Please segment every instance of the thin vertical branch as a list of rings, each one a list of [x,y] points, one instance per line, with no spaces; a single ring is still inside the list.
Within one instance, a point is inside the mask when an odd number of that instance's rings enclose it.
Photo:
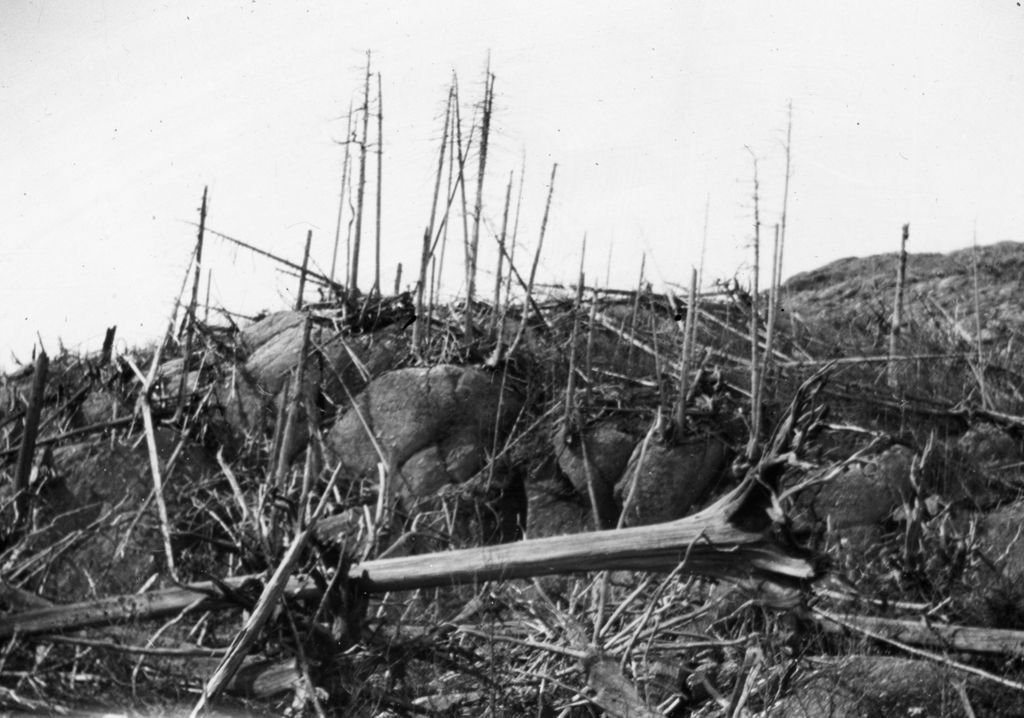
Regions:
[[[596,289],[592,292],[592,300],[588,322],[588,331],[586,349],[586,360],[585,364],[586,376],[586,383],[584,401],[584,410],[588,415],[593,404],[592,396],[594,383],[592,369],[594,330],[596,323],[596,317],[598,306],[598,293]]]
[[[748,148],[753,160],[754,190],[754,219],[753,264],[751,282],[750,333],[751,368],[751,431],[747,451],[747,458],[753,460],[757,454],[760,438],[761,410],[760,381],[760,367],[758,357],[759,282],[760,260],[760,230],[758,161],[752,150]]]
[[[546,231],[558,164],[554,162],[550,178],[547,198],[541,226],[539,240],[534,255],[526,291],[526,295],[521,322],[516,336],[509,350],[510,355],[516,349],[524,334],[527,321],[529,317],[532,299],[532,292],[535,280],[539,259],[542,249]]]
[[[506,250],[506,240],[513,179],[513,173],[510,172],[506,190],[501,229],[498,239],[499,248],[497,262],[492,310],[491,324],[489,333],[500,343],[500,337],[498,337],[501,301],[501,290],[504,268],[503,263]]]
[[[568,370],[564,403],[564,420],[567,432],[578,426],[578,416],[575,395],[578,349],[578,339],[583,290],[585,283],[584,265],[586,248],[586,235],[582,243],[577,285],[573,308],[573,322],[570,335]]]
[[[641,262],[636,292],[634,296],[634,300],[630,320],[630,338],[627,348],[627,355],[626,359],[627,365],[631,364],[632,360],[633,349],[636,337],[636,329],[639,311],[640,298],[643,292],[645,279],[645,275],[646,253],[641,254]]]
[[[187,318],[187,327],[182,370],[179,386],[179,400],[177,411],[179,416],[183,413],[187,394],[186,388],[194,336],[196,317],[196,311],[201,271],[202,252],[207,211],[207,195],[208,187],[204,187],[203,195],[200,210],[200,220],[196,245],[194,269],[195,272]]]
[[[899,383],[897,373],[896,363],[894,359],[897,353],[900,335],[902,330],[905,281],[907,258],[906,246],[909,238],[909,224],[904,224],[902,229],[901,248],[898,259],[896,287],[892,321],[889,338],[888,367],[888,383],[891,388],[897,388]]]
[[[512,300],[511,293],[512,280],[514,271],[514,261],[517,244],[519,223],[521,212],[523,194],[525,179],[525,164],[526,160],[524,151],[522,159],[520,174],[520,181],[517,195],[517,199],[515,215],[511,236],[511,241],[506,243],[508,250],[509,270],[507,277],[505,291],[505,303],[503,311],[503,317],[507,315]]]
[[[361,110],[363,114],[363,125],[360,146],[359,177],[355,223],[355,234],[353,238],[349,285],[349,291],[358,291],[358,277],[365,191],[366,177],[366,163],[369,115],[369,88],[371,74],[370,70],[371,54],[367,51],[367,59],[364,92],[364,101]]]
[[[703,285],[703,281],[709,221],[710,195],[706,198],[704,223],[699,266],[697,272],[696,291],[691,293],[691,299],[693,318],[690,330],[690,355],[692,356],[696,353],[697,345],[698,328],[700,323],[700,291]]]
[[[432,251],[431,241],[433,236],[442,174],[444,167],[445,153],[447,148],[450,122],[452,93],[450,88],[446,106],[444,123],[438,158],[438,162],[429,223],[425,230],[424,234],[419,276],[416,293],[416,307],[417,321],[413,327],[413,346],[414,352],[419,352],[423,343],[424,329],[427,319],[424,304],[424,294],[427,277],[427,266],[431,263]],[[433,304],[433,279],[431,281],[429,302]]]
[[[24,527],[28,523],[30,504],[29,484],[42,408],[44,402],[46,381],[49,367],[49,357],[41,347],[34,366],[31,393],[24,421],[21,441],[18,452],[14,478],[15,500],[15,522],[18,527]]]
[[[295,310],[298,311],[302,309],[303,305],[303,300],[306,281],[312,236],[312,230],[310,229],[307,234],[299,280],[299,284],[296,301]]]
[[[473,327],[471,309],[475,296],[479,243],[479,237],[482,214],[483,190],[485,175],[495,76],[490,73],[489,64],[485,77],[485,91],[482,112],[482,119],[476,194],[473,218],[473,234],[467,249],[466,271],[467,275],[467,310],[465,316],[464,334],[467,344],[472,341]]]
[[[382,185],[383,121],[383,107],[381,74],[377,72],[378,107],[377,120],[378,118],[377,129],[378,138],[377,147],[377,173],[375,229],[375,275],[374,288],[378,295],[380,294],[381,240],[382,198]]]
[[[285,426],[281,436],[280,449],[277,459],[277,464],[274,476],[274,485],[280,489],[284,488],[283,481],[288,469],[298,424],[298,416],[302,406],[305,393],[305,384],[307,355],[309,351],[312,322],[312,315],[307,313],[304,320],[302,344],[295,373],[294,392],[288,411]]]
[[[350,151],[352,139],[352,104],[350,100],[345,139],[344,143],[345,149],[343,161],[343,168],[336,226],[330,273],[329,277],[332,283],[335,281],[338,251],[340,242],[340,232],[343,216],[350,163]],[[350,250],[346,249],[346,258]],[[346,266],[346,282],[348,268]]]
[[[692,268],[685,322],[680,372],[679,391],[675,413],[675,425],[673,435],[677,442],[681,440],[685,433],[686,403],[689,391],[689,377],[693,347],[694,326],[696,319],[696,301],[698,274],[696,268]]]
[[[787,124],[787,131],[785,149],[785,156],[786,160],[782,211],[780,219],[777,265],[776,272],[781,282],[788,213],[788,203],[791,172],[791,148],[792,126],[792,100],[788,103]]]
[[[761,375],[762,393],[765,379],[773,359],[773,348],[777,315],[778,292],[779,278],[778,273],[779,265],[778,261],[780,238],[780,224],[775,224],[774,229],[773,249],[770,284],[768,303],[768,311],[765,346]]]
[[[207,274],[206,291],[204,307],[204,324],[209,323],[209,317],[210,299],[212,280],[212,268],[209,268]]]
[[[979,269],[977,235],[977,228],[975,223],[973,235],[972,267],[973,273],[973,294],[975,317],[975,335],[977,355],[977,365],[976,374],[983,408],[991,409],[990,401],[987,393],[984,372],[982,340],[982,328],[979,283]]]
[[[469,329],[464,335],[464,341],[468,344],[471,339],[471,313],[472,289],[469,285],[469,270],[471,262],[470,251],[470,234],[468,220],[469,212],[465,184],[465,164],[470,150],[472,134],[476,124],[472,121],[465,148],[462,141],[462,126],[457,83],[456,85],[455,104],[455,132],[458,168],[458,174],[457,183],[461,201],[461,212],[463,233],[464,269],[466,273],[467,289],[465,312],[465,327]]]

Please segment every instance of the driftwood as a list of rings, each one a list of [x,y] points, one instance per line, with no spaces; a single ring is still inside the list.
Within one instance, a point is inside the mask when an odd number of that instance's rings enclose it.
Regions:
[[[769,497],[761,478],[752,475],[734,490],[703,511],[676,521],[646,526],[521,541],[508,544],[387,559],[369,560],[351,567],[349,574],[363,592],[372,593],[601,570],[633,570],[668,571],[680,566],[680,573],[743,581],[758,581],[795,588],[816,576],[817,568],[806,558],[795,554],[772,539],[766,507]],[[9,614],[0,616],[0,638],[65,630],[238,606],[210,581],[172,588]],[[312,597],[320,593],[311,579],[292,576],[284,589],[284,597]],[[262,577],[252,575],[224,579],[222,584],[231,589],[255,585],[261,590]],[[767,467],[777,472],[783,468],[779,465]]]

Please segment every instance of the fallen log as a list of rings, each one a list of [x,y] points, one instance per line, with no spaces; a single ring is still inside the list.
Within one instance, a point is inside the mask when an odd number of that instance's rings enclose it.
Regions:
[[[820,625],[829,633],[840,633],[854,629],[910,645],[944,649],[952,651],[985,654],[1024,656],[1024,631],[957,625],[927,623],[920,619],[910,620],[893,619],[855,614],[832,614],[821,610],[818,614]]]
[[[770,480],[752,474],[738,487],[701,512],[682,519],[661,524],[520,541],[515,543],[363,562],[352,566],[348,574],[362,592],[372,593],[605,570],[670,571],[681,565],[679,573],[748,582],[757,581],[798,589],[817,576],[818,569],[810,560],[771,536],[772,524],[767,512]],[[54,632],[122,622],[162,618],[184,612],[206,611],[237,606],[210,581],[165,589],[0,615],[0,637]],[[310,598],[320,593],[310,578],[292,576],[283,592],[286,598]],[[224,579],[227,588],[262,590],[263,575],[251,575]],[[769,467],[771,471],[781,471],[781,464]]]

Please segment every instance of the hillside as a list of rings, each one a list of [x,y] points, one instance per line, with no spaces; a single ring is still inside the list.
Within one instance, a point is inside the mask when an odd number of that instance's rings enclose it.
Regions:
[[[981,335],[984,344],[1005,344],[1024,330],[1024,306],[1020,301],[1024,287],[1024,243],[1003,242],[997,244],[960,250],[947,254],[910,254],[906,276],[907,307],[913,323],[934,325],[950,333],[951,338],[973,343],[976,335],[975,301],[981,310]],[[838,260],[816,270],[792,276],[784,285],[787,300],[792,309],[805,321],[833,326],[847,325],[867,335],[876,336],[891,316],[896,282],[897,253],[861,258],[849,258]],[[975,296],[975,278],[977,282],[977,300]]]
[[[30,713],[116,708],[129,714],[368,715],[723,716],[1018,715],[1024,681],[1024,546],[1018,536],[1024,509],[1024,371],[1014,349],[1023,327],[1024,244],[986,246],[974,251],[908,257],[905,324],[895,358],[887,357],[896,255],[840,260],[784,284],[777,324],[769,329],[764,301],[758,312],[757,373],[751,374],[751,298],[735,289],[699,298],[598,289],[421,307],[413,296],[369,296],[303,273],[322,299],[239,324],[198,322],[193,306],[157,347],[42,360],[6,376],[0,389],[0,642],[0,709]],[[979,356],[974,307],[982,318]]]

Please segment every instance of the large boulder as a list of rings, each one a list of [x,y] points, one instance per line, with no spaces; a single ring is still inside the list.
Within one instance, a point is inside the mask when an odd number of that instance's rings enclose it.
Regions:
[[[635,526],[664,522],[684,517],[716,485],[726,472],[729,461],[729,448],[723,440],[713,435],[689,437],[679,444],[649,441],[645,451],[643,441],[637,445],[622,476],[615,487],[615,497],[623,506],[632,492],[633,496],[628,506],[624,506],[625,513],[624,526]]]
[[[981,545],[987,556],[991,557],[995,563],[994,567],[1008,580],[1024,587],[1024,530],[1024,500],[1002,506],[981,518]]]
[[[285,415],[286,400],[294,399],[295,390],[293,377],[301,355],[306,313],[297,311],[284,311],[271,314],[241,330],[235,342],[233,361],[215,368],[218,375],[214,388],[214,396],[222,411],[227,431],[221,440],[230,445],[240,438],[264,438],[272,432],[277,418]],[[290,445],[282,448],[287,458],[292,459],[305,445],[309,433],[305,407],[311,405],[317,408],[316,424],[330,418],[367,384],[371,378],[394,366],[403,348],[403,331],[397,324],[372,334],[348,335],[327,318],[314,318],[310,336],[311,350],[306,365],[296,432]],[[180,385],[182,358],[165,362],[160,372],[163,395],[173,401]],[[192,368],[187,379],[190,386],[198,385],[201,379],[198,369]]]
[[[626,467],[634,448],[635,440],[611,423],[602,422],[581,431],[574,431],[562,423],[556,430],[552,441],[559,468],[583,499],[589,504],[591,488],[588,483],[593,482],[593,492],[602,529],[614,527],[618,516],[614,493],[615,485]]]
[[[911,469],[916,453],[907,447],[896,445],[877,455],[852,464],[827,482],[814,485],[802,492],[798,498],[795,520],[798,526],[806,527],[828,525],[834,530],[851,538],[868,540],[885,520],[912,495]]]
[[[514,392],[503,387],[501,377],[479,369],[446,365],[406,368],[385,373],[371,382],[329,432],[325,441],[329,460],[340,463],[349,479],[374,478],[381,460],[394,470],[393,491],[408,506],[433,495],[441,487],[466,481],[482,468],[488,456],[510,427],[522,405],[522,401]]]

